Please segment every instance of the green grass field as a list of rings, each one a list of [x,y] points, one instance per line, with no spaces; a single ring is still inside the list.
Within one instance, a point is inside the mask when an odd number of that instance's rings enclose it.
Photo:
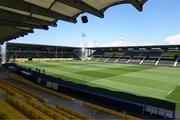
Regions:
[[[152,97],[166,100],[175,102],[177,103],[176,107],[177,111],[180,111],[180,68],[164,67],[147,66],[141,65],[118,64],[112,63],[106,63],[84,62],[27,62],[25,63],[17,63],[19,64],[26,67],[45,69],[46,73],[53,76],[65,79],[65,80],[72,81],[76,83],[79,83],[95,87],[105,88],[113,91],[117,91],[126,92],[142,96]]]

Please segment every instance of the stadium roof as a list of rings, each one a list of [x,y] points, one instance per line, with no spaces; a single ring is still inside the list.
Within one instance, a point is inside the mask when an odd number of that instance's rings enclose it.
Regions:
[[[12,1],[6,0],[0,0],[0,43],[26,35],[29,33],[33,33],[34,28],[47,30],[49,25],[50,26],[57,26],[56,23],[59,20],[67,21],[68,22],[75,23],[77,22],[76,18],[82,13],[86,12],[101,18],[105,17],[104,16],[104,11],[110,7],[115,5],[124,4],[132,4],[137,10],[142,11],[144,3],[148,0],[10,0]]]
[[[144,48],[148,50],[149,49],[157,49],[166,50],[170,49],[175,50],[180,50],[180,45],[143,45],[145,46],[141,45],[143,46],[121,46],[111,47],[113,46],[105,47],[87,47],[87,49],[98,50],[114,50],[123,49],[124,50],[133,48],[131,49],[136,50],[143,48],[142,49]]]
[[[8,47],[11,47],[18,48],[22,47],[26,49],[27,48],[46,48],[50,47],[59,48],[69,48],[70,49],[71,48],[76,49],[80,49],[80,47],[66,46],[51,45],[49,45],[37,44],[23,43],[18,43],[8,42],[6,43]]]

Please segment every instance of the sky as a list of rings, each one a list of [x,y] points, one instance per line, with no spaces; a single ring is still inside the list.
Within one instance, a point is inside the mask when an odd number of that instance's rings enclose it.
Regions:
[[[134,45],[142,45],[165,44],[180,44],[180,0],[149,0],[144,6],[143,12],[137,11],[132,5],[128,4],[120,5],[112,7],[105,11],[105,16],[103,19],[87,14],[89,21],[87,24],[83,24],[80,19],[82,15],[78,16],[78,23],[75,24],[62,21],[58,21],[58,27],[50,27],[49,31],[41,30],[34,30],[34,33],[24,37],[19,38],[15,40],[12,40],[12,42],[25,43],[41,44],[54,45],[77,46],[87,45],[90,46],[94,45],[99,46],[111,46]],[[86,35],[83,38],[82,34]]]

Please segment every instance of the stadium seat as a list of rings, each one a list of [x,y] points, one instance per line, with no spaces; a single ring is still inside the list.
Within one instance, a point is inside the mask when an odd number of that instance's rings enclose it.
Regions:
[[[6,95],[6,100],[9,104],[13,106],[19,110],[24,112],[25,114],[29,115],[30,119],[53,119],[49,117],[45,114],[34,108],[23,101],[19,99],[16,99],[18,98],[12,96]]]
[[[28,91],[22,88],[18,87],[14,85],[9,82],[1,80],[0,83],[4,85],[5,86],[6,86],[16,92],[20,94],[29,99],[31,99],[36,100],[36,99],[44,102],[48,102],[48,100],[42,97]]]
[[[130,57],[122,56],[124,57],[120,57],[117,62],[118,63],[127,63],[128,61],[128,59],[129,61],[131,57]]]
[[[88,116],[83,115],[83,114],[76,112],[70,109],[65,108],[65,107],[58,105],[55,107],[57,108],[64,111],[65,112],[66,112],[70,114],[79,118],[79,119],[86,120],[91,120],[92,118]]]
[[[50,94],[57,95],[55,96],[60,97],[67,100],[73,101],[76,99],[69,96],[62,94],[58,92],[56,92],[52,90],[45,88],[35,84],[28,81],[23,78],[11,73],[6,73],[10,78],[16,81],[21,83],[35,88],[46,92]]]
[[[180,59],[179,57],[178,62],[176,66],[180,67]]]
[[[39,104],[34,101],[30,100],[28,100],[27,103],[38,110],[45,114],[54,119],[68,119],[66,118],[65,117],[50,109],[49,108]]]
[[[106,112],[119,117],[120,119],[131,120],[141,120],[139,118],[132,116],[129,115],[124,113],[119,112],[105,108],[101,106],[86,102],[84,102],[84,106],[96,109],[101,111]]]
[[[26,120],[27,119],[24,115],[19,112],[6,102],[4,100],[0,100],[0,119],[7,119],[11,120],[11,119]]]
[[[79,120],[81,119],[77,117],[73,115],[72,115],[69,113],[55,107],[53,107],[47,104],[45,104],[43,105],[50,109],[59,114],[69,119],[78,120]]]

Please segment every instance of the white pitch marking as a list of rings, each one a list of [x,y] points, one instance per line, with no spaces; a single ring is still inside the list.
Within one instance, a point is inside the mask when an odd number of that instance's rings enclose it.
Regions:
[[[170,95],[174,90],[175,89],[179,86],[180,86],[180,82],[178,85],[166,94],[166,95]]]
[[[175,88],[168,92],[166,95],[169,95],[173,92],[176,87]]]

